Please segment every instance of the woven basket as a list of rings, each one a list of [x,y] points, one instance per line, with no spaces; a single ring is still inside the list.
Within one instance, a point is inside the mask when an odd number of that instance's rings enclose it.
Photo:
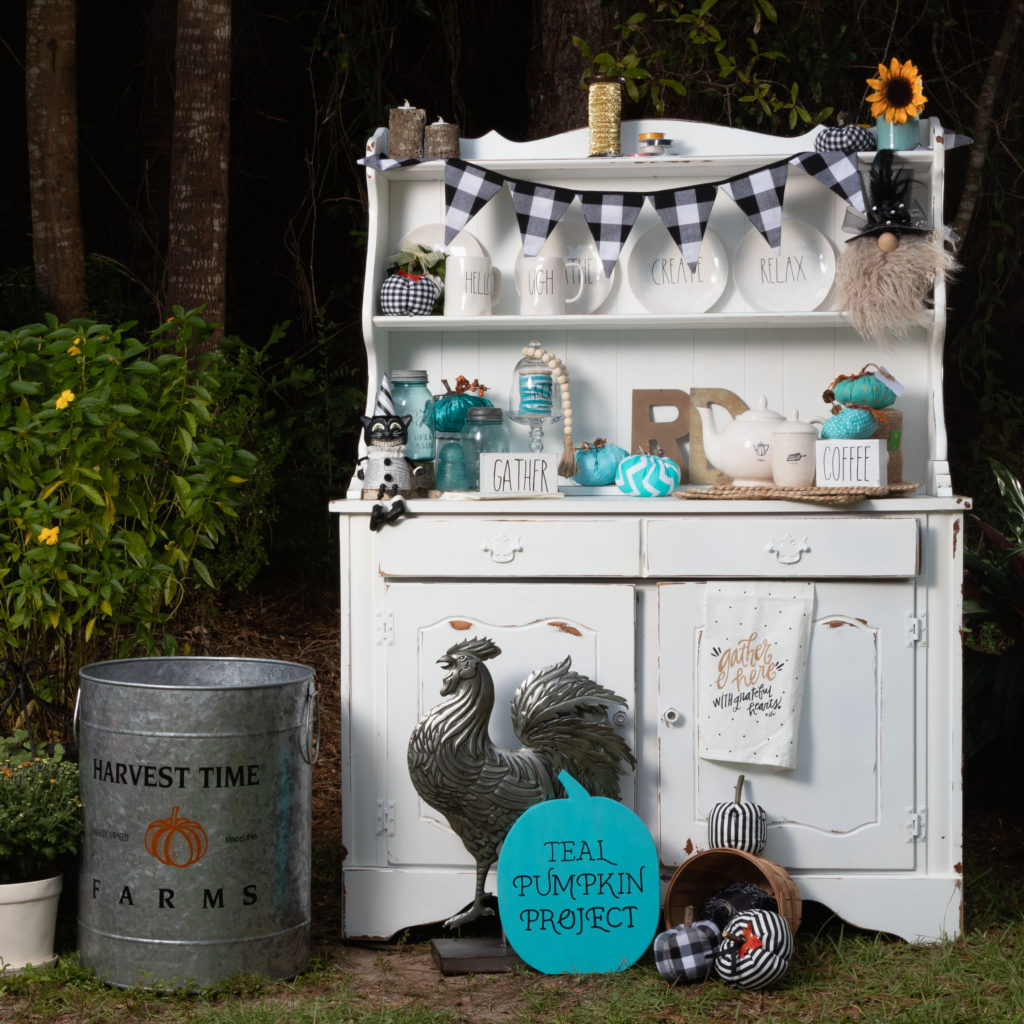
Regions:
[[[684,923],[686,908],[691,905],[697,915],[707,899],[730,884],[737,882],[753,882],[775,897],[780,915],[785,917],[793,933],[797,932],[802,918],[802,901],[796,884],[784,868],[767,859],[741,850],[718,848],[693,854],[677,869],[669,883],[663,906],[665,925],[669,929]]]

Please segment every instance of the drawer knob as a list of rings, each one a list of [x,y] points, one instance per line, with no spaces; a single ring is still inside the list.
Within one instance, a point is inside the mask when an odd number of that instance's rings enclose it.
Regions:
[[[662,714],[662,722],[669,727],[673,727],[682,724],[683,718],[682,714],[676,708],[666,708]]]
[[[488,541],[484,541],[481,547],[484,552],[489,554],[494,563],[509,563],[513,561],[517,553],[524,550],[522,545],[521,538],[512,539],[505,535]]]
[[[782,564],[797,564],[801,559],[802,554],[811,550],[806,537],[798,540],[788,533],[778,540],[771,538],[767,551],[775,554],[778,562]]]

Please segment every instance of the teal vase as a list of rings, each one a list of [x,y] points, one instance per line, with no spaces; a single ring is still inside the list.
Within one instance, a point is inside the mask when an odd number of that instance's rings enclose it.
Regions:
[[[876,118],[876,149],[906,150],[914,148],[920,142],[920,132],[919,119],[915,117],[908,117],[905,123],[887,122],[884,114]]]

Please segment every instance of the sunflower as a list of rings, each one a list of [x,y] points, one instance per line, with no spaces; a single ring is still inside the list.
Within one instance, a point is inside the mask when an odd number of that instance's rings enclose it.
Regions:
[[[867,83],[874,91],[866,97],[871,104],[871,115],[876,118],[884,114],[887,122],[905,123],[909,117],[918,117],[926,101],[922,88],[922,81],[918,69],[909,61],[902,64],[894,57],[888,68],[883,64],[878,65],[879,77],[866,79]]]

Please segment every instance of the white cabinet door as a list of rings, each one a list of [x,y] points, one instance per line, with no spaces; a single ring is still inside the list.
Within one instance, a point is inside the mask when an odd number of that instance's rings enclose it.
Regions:
[[[765,856],[790,869],[912,869],[915,865],[915,844],[908,834],[909,813],[914,810],[915,718],[915,652],[906,635],[906,620],[914,612],[914,581],[901,582],[853,581],[817,583],[796,764],[793,770],[710,761],[697,757],[698,712],[695,679],[701,639],[705,585],[698,583],[664,584],[659,588],[659,731],[660,849],[663,862],[677,865],[695,848],[707,848],[707,816],[714,803],[731,799],[738,774],[746,775],[744,798],[765,808],[769,823]]]
[[[510,726],[509,707],[515,690],[531,671],[541,669],[571,656],[573,669],[626,698],[629,707],[616,719],[620,732],[635,751],[635,593],[631,585],[472,583],[397,583],[387,588],[387,611],[393,618],[393,642],[379,649],[387,683],[387,780],[380,780],[381,799],[387,802],[387,866],[420,865],[471,866],[472,858],[439,812],[422,801],[410,781],[406,757],[408,740],[418,720],[443,699],[440,692],[444,670],[435,663],[454,643],[475,637],[489,637],[503,652],[486,663],[495,683],[495,700],[489,730],[491,739],[497,746],[512,749],[521,747]],[[627,771],[622,784],[623,802],[635,806],[635,782]]]

